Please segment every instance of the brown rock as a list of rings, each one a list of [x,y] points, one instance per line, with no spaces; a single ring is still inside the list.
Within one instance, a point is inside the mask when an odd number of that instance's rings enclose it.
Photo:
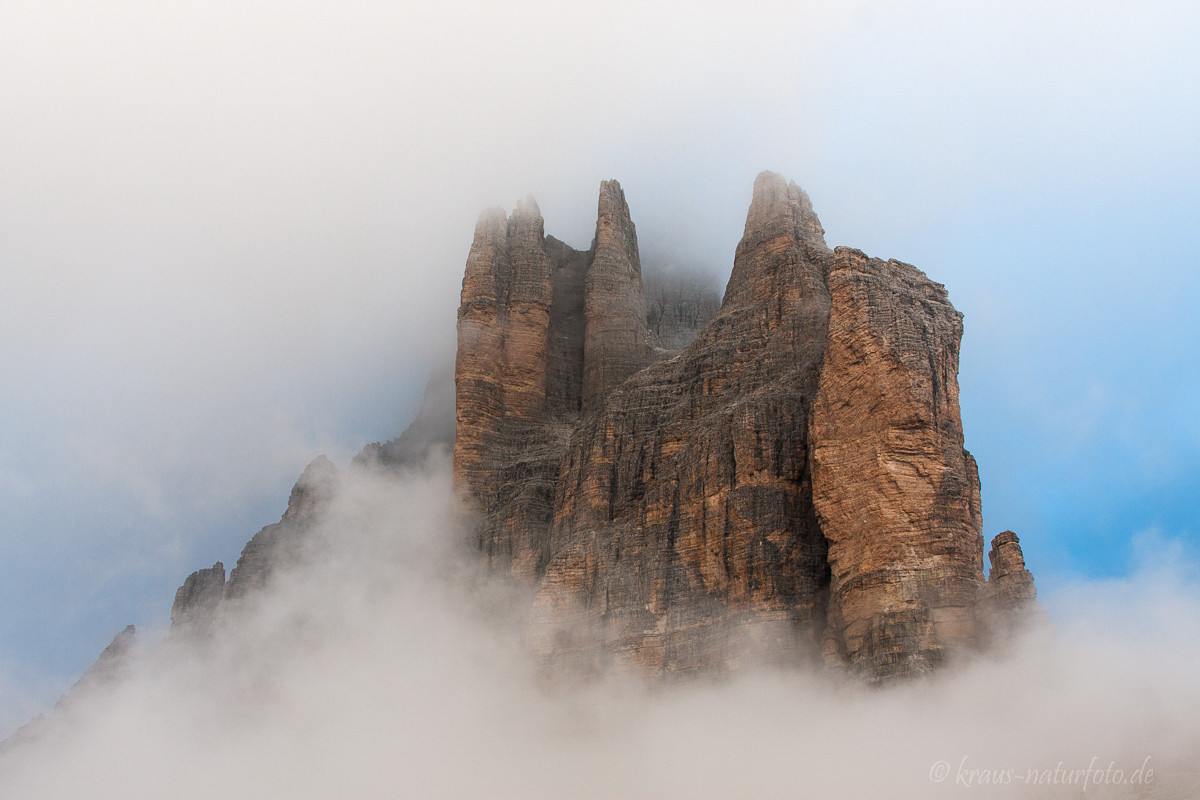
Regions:
[[[1024,557],[1016,534],[1006,530],[994,537],[988,554],[990,567],[987,581],[982,590],[979,621],[981,638],[984,644],[995,646],[1004,643],[1015,634],[1027,628],[1036,614],[1036,591],[1031,573],[1026,569]]]
[[[678,354],[654,364],[642,315],[640,264],[625,199],[613,182],[602,186],[596,241],[586,255],[531,230],[514,242],[514,223],[492,213],[481,219],[464,281],[457,369],[456,477],[482,508],[480,544],[493,561],[538,581],[537,616],[541,647],[559,656],[574,650],[584,664],[619,657],[651,674],[728,668],[759,655],[790,660],[823,656],[877,678],[925,671],[978,642],[977,613],[983,585],[978,476],[963,443],[956,378],[961,320],[941,287],[907,264],[879,261],[847,248],[831,252],[806,194],[775,174],[759,175],[726,293],[716,316]],[[516,262],[535,265],[538,298],[551,297],[547,337],[540,334],[547,315],[526,309],[519,332],[513,333],[508,290]],[[538,416],[534,377],[545,369],[545,404]],[[997,577],[996,598],[1021,580]],[[588,636],[560,623],[589,623]],[[514,372],[514,354],[525,360],[525,372]]]
[[[595,240],[589,252],[580,252],[545,234],[537,204],[526,200],[507,220],[501,211],[486,212],[479,220],[465,274],[458,318],[459,345],[456,360],[456,429],[454,464],[456,483],[476,499],[482,516],[477,543],[493,564],[530,578],[540,575],[548,560],[549,532],[558,466],[573,425],[582,410],[650,360],[650,345],[645,323],[636,235],[620,185],[610,180],[601,184]]]
[[[824,624],[825,544],[812,509],[807,459],[807,411],[819,368],[829,305],[824,279],[830,255],[805,194],[776,175],[760,176],[724,303],[714,319],[680,355],[639,372],[607,397],[599,413],[585,416],[573,437],[558,484],[550,560],[539,598],[543,626],[553,629],[553,608],[587,608],[609,649],[627,656],[646,672],[687,671],[740,663],[755,654],[791,659],[813,654]]]
[[[961,316],[949,303],[944,289],[909,264],[871,259],[855,249],[837,248],[829,278],[832,301],[828,345],[811,422],[814,503],[827,539],[832,576],[829,638],[830,654],[877,676],[925,670],[940,663],[949,651],[975,643],[974,611],[981,575],[982,542],[978,477],[973,459],[963,448],[957,379]]]
[[[577,409],[582,369],[582,330],[564,330],[583,309],[551,309],[556,296],[554,277],[581,284],[575,291],[560,289],[557,300],[583,300],[582,278],[573,249],[546,244],[539,208],[531,200],[520,205],[509,220],[499,209],[486,213],[479,219],[464,279],[458,319],[458,350],[456,360],[456,431],[454,461],[456,483],[479,499],[486,523],[480,526],[479,545],[492,562],[532,578],[542,561],[539,531],[546,528],[555,458],[543,432],[554,410]],[[562,385],[550,386],[552,369]],[[579,363],[569,363],[577,351]],[[552,317],[560,329],[552,331]],[[552,263],[548,249],[557,257]]]
[[[636,233],[622,189],[616,181],[603,181],[600,189],[597,226],[584,281],[584,348],[582,405],[585,410],[632,374],[649,363],[650,347],[642,294],[641,268]]]
[[[478,221],[463,283],[454,382],[454,480],[477,511],[477,545],[494,567],[536,583],[534,641],[541,652],[591,668],[614,659],[647,675],[723,671],[757,661],[826,663],[878,678],[926,672],[962,650],[997,641],[1035,600],[1016,536],[1006,531],[993,541],[991,578],[983,582],[979,484],[974,460],[964,448],[956,379],[962,323],[942,287],[908,264],[874,259],[852,249],[830,250],[806,193],[776,174],[759,175],[721,307],[699,332],[700,304],[679,287],[655,295],[650,317],[660,338],[665,309],[674,307],[690,342],[676,353],[655,345],[647,322],[636,233],[619,184],[602,183],[595,240],[586,253],[545,235],[541,213],[530,199],[509,215],[488,211]],[[220,594],[224,568],[195,572],[178,592],[173,619],[214,618],[220,603],[264,586],[272,572],[302,551],[300,545],[338,489],[337,471],[321,457],[304,472],[279,523],[264,528],[247,546]],[[448,437],[449,423],[436,412],[446,404],[428,401],[412,427],[393,443],[365,447],[358,462],[412,464]]]

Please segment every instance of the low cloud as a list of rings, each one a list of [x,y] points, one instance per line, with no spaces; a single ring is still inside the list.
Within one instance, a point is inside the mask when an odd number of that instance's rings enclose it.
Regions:
[[[0,790],[11,797],[209,798],[570,797],[892,797],[1182,797],[1200,781],[1200,691],[1192,669],[1200,653],[1200,587],[1189,578],[1156,592],[1161,574],[1152,569],[1132,579],[1119,599],[1125,614],[1110,618],[1106,584],[1078,585],[1072,613],[1053,627],[1036,628],[1007,655],[979,660],[926,681],[873,689],[818,673],[766,671],[652,687],[618,674],[578,678],[555,673],[532,656],[524,644],[529,591],[490,575],[465,543],[465,515],[450,488],[448,459],[442,456],[426,469],[397,476],[354,470],[323,527],[295,546],[306,556],[252,602],[229,608],[215,638],[198,642],[144,634],[122,681],[70,702],[35,739],[0,755]]]

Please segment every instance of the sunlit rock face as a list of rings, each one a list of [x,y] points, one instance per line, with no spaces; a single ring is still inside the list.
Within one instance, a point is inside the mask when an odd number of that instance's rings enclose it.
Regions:
[[[474,512],[474,544],[494,569],[528,582],[536,589],[529,642],[550,660],[591,669],[613,663],[648,676],[730,671],[754,663],[826,665],[878,680],[930,672],[965,652],[1001,643],[1024,625],[1037,601],[1016,535],[1006,530],[992,541],[990,580],[984,581],[979,479],[975,461],[964,448],[956,378],[962,321],[943,288],[912,266],[826,245],[823,229],[805,192],[776,174],[758,178],[723,300],[682,280],[653,283],[647,309],[636,232],[623,191],[614,180],[601,184],[594,243],[581,252],[546,234],[540,210],[531,198],[512,211],[487,210],[478,221],[463,280],[454,377],[435,375],[416,421],[397,440],[365,446],[355,464],[393,467],[419,463],[434,448],[452,447],[454,480]],[[229,602],[258,592],[280,566],[301,555],[306,534],[338,491],[338,471],[322,456],[304,472],[280,521],[250,540],[226,582],[222,564],[192,574],[177,593],[172,631],[205,633]]]
[[[538,208],[529,200],[510,215],[491,210],[480,217],[463,284],[456,369],[455,478],[479,510],[477,545],[494,565],[538,584],[534,640],[547,654],[603,662],[614,659],[650,675],[728,670],[752,661],[821,662],[880,678],[925,672],[978,645],[988,617],[1033,600],[1016,537],[1001,542],[991,585],[984,582],[978,474],[963,441],[956,380],[962,321],[943,288],[914,267],[830,247],[806,193],[776,174],[759,175],[725,295],[714,317],[677,353],[658,348],[648,330],[636,234],[623,193],[613,180],[601,185],[596,238],[589,252],[576,251],[545,234]]]
[[[978,473],[972,456],[964,449],[956,380],[963,317],[950,305],[945,289],[908,264],[869,258],[857,250],[837,248],[828,280],[833,304],[827,350],[811,419],[814,502],[828,546],[832,582],[826,643],[829,655],[880,675],[920,671],[939,665],[953,648],[975,643],[975,607],[982,578],[982,537]]]

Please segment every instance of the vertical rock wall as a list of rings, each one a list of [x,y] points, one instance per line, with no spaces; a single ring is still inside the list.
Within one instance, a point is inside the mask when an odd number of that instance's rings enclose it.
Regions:
[[[732,667],[755,657],[794,659],[813,652],[824,625],[827,572],[824,543],[812,508],[807,456],[807,414],[820,366],[829,309],[825,278],[831,254],[805,194],[778,176],[760,176],[726,296],[717,317],[677,356],[643,370],[609,393],[596,410],[581,420],[562,465],[556,496],[550,560],[538,600],[542,624],[551,628],[567,609],[584,609],[607,651],[621,654],[648,674]]]
[[[1016,535],[1006,530],[992,542],[990,579],[983,581],[979,473],[964,446],[956,380],[962,320],[942,287],[908,264],[874,259],[847,247],[831,251],[806,193],[776,174],[758,176],[728,285],[718,311],[697,334],[689,321],[711,313],[665,288],[656,298],[656,348],[647,329],[637,237],[623,192],[614,180],[601,184],[595,239],[586,252],[545,235],[540,209],[529,199],[512,212],[488,211],[478,221],[463,281],[455,369],[454,476],[478,512],[477,545],[493,566],[536,583],[534,639],[548,655],[581,657],[588,664],[616,659],[648,675],[729,670],[757,660],[827,662],[877,679],[926,672],[964,650],[996,644],[1020,629],[1035,606],[1035,592]],[[338,491],[338,472],[322,456],[301,475],[281,520],[252,537],[226,582],[222,564],[192,574],[176,594],[172,631],[210,632],[225,602],[262,589],[278,566],[303,554],[302,542]],[[450,438],[450,425],[438,414],[450,389],[434,387],[410,430],[393,442],[365,447],[358,462],[407,463]],[[661,348],[663,333],[687,345],[677,352]]]
[[[1026,567],[1023,553],[1016,534],[1006,530],[994,537],[988,555],[990,566],[987,582],[982,589],[982,600],[978,608],[978,624],[982,645],[989,647],[1001,646],[1027,628],[1037,614],[1036,591],[1032,576]]]
[[[807,194],[778,175],[763,173],[758,179],[721,309],[689,345],[655,364],[644,320],[638,244],[622,191],[614,181],[601,185],[596,238],[586,255],[542,235],[538,224],[515,236],[514,222],[492,212],[481,218],[463,286],[458,364],[456,476],[482,508],[481,546],[495,562],[540,582],[537,607],[546,650],[617,655],[651,674],[724,668],[758,655],[823,658],[879,678],[927,670],[980,641],[982,539],[977,470],[963,443],[956,379],[961,320],[942,287],[911,266],[842,248],[830,252]],[[518,263],[537,285],[537,305],[522,312],[520,330],[511,321],[516,302],[505,297]],[[1005,540],[992,598],[1017,596],[1025,585]],[[558,622],[584,620],[592,636],[583,642]],[[534,389],[543,370],[545,391],[540,421]],[[511,362],[518,353],[525,360],[517,377]],[[521,400],[508,408],[511,383]]]
[[[585,410],[616,386],[648,363],[650,347],[642,295],[641,267],[636,233],[622,189],[615,180],[601,183],[596,231],[584,282],[584,355],[582,385],[582,405]]]
[[[479,219],[464,279],[458,323],[459,344],[456,360],[456,432],[454,466],[456,482],[479,502],[479,545],[493,564],[528,578],[539,577],[549,559],[549,531],[559,463],[579,413],[649,361],[650,347],[646,328],[636,233],[619,183],[608,180],[601,185],[595,238],[590,251],[580,252],[546,234],[537,205],[527,200],[507,220],[501,211],[488,211]]]
[[[978,475],[972,458],[963,448],[957,378],[961,316],[949,303],[945,290],[909,264],[872,259],[853,249],[837,248],[829,278],[832,303],[827,350],[811,422],[814,501],[829,548],[831,572],[830,653],[877,676],[918,671],[938,665],[952,648],[973,645],[976,597],[982,578],[982,541]]]

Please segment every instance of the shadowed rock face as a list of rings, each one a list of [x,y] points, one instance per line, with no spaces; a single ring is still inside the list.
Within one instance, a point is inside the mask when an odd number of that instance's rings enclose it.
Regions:
[[[551,554],[539,599],[542,623],[552,629],[557,609],[565,605],[589,609],[607,649],[623,654],[649,673],[733,667],[753,652],[786,659],[813,653],[824,623],[824,594],[828,582],[824,541],[813,514],[807,460],[807,413],[820,365],[829,306],[824,279],[830,255],[804,193],[774,175],[760,177],[726,297],[715,319],[677,356],[643,370],[611,393],[599,410],[581,419],[563,461],[556,494]]]
[[[222,562],[216,562],[212,568],[199,570],[192,573],[177,591],[171,612],[171,636],[186,633],[210,633],[217,619],[221,603],[223,599],[226,580],[225,568]]]
[[[482,216],[464,279],[457,370],[456,479],[480,503],[480,545],[494,562],[540,583],[535,615],[541,648],[558,656],[575,651],[587,661],[617,656],[649,674],[724,669],[762,655],[774,661],[817,658],[879,678],[923,672],[980,641],[979,619],[988,599],[1025,597],[1011,542],[1003,541],[994,590],[983,583],[979,483],[973,458],[963,448],[957,381],[961,316],[949,303],[944,288],[910,265],[870,258],[852,249],[829,250],[807,194],[779,176],[765,172],[757,178],[743,236],[720,310],[689,345],[666,360],[651,363],[641,313],[640,269],[627,205],[613,181],[602,185],[596,241],[587,257],[541,234],[514,236],[524,210],[506,222],[498,211]],[[524,312],[513,328],[513,287],[520,264],[536,264],[538,288],[516,293],[551,298],[549,314]],[[590,636],[581,640],[559,623],[589,622]],[[578,405],[573,402],[580,354],[583,375]],[[547,387],[541,400],[530,400],[534,383]],[[576,311],[582,274],[582,329]]]
[[[829,249],[807,194],[778,175],[763,172],[758,179],[721,307],[688,287],[655,288],[648,329],[636,234],[622,190],[614,180],[601,184],[595,240],[584,252],[545,235],[539,208],[529,199],[509,216],[497,209],[481,215],[468,259],[458,318],[454,419],[447,418],[449,388],[434,380],[418,418],[396,441],[366,446],[355,462],[394,466],[415,463],[453,437],[455,482],[477,509],[476,544],[491,564],[537,585],[531,640],[546,655],[591,667],[614,660],[647,675],[723,671],[755,661],[822,662],[876,679],[928,672],[962,651],[995,644],[1022,626],[1036,597],[1015,533],[1003,532],[993,542],[989,581],[983,581],[979,480],[974,460],[964,448],[956,379],[962,320],[942,287],[908,264],[874,259],[850,248]],[[262,586],[281,563],[298,555],[305,535],[337,490],[337,471],[322,456],[300,477],[281,522],[266,527],[249,542],[227,583],[222,565],[193,573],[177,595],[172,621],[181,627],[214,618],[223,603]],[[686,346],[675,352],[661,338],[670,308],[669,334]]]
[[[248,542],[225,584],[225,598],[236,598],[260,589],[280,565],[301,554],[300,540],[308,533],[319,516],[338,492],[340,484],[337,468],[322,454],[312,461],[306,468],[292,490],[287,507],[279,523],[266,526]]]
[[[989,552],[990,569],[987,581],[982,590],[982,601],[979,606],[979,623],[981,643],[988,646],[1001,645],[1027,627],[1032,619],[1039,614],[1036,602],[1036,591],[1031,573],[1027,569],[1017,535],[1011,531],[1004,531],[993,538]]]
[[[707,286],[705,277],[695,274],[674,271],[664,274],[645,276],[644,297],[646,308],[646,319],[653,346],[673,354],[695,340],[699,333],[715,315],[720,305],[720,295]]]
[[[580,252],[544,234],[541,214],[533,200],[521,204],[508,219],[501,210],[486,211],[478,221],[464,279],[457,323],[455,479],[479,500],[484,518],[479,528],[479,546],[493,563],[530,578],[539,577],[549,558],[549,530],[558,464],[576,420],[612,388],[651,361],[651,349],[646,326],[636,234],[622,190],[614,180],[602,184],[595,239],[589,252]]]
[[[260,592],[281,566],[303,556],[303,541],[340,490],[340,478],[336,468],[323,454],[312,461],[295,484],[280,522],[267,525],[250,539],[226,582],[224,565],[219,561],[211,568],[194,571],[177,591],[171,613],[171,635],[204,636],[212,634],[227,602]]]

